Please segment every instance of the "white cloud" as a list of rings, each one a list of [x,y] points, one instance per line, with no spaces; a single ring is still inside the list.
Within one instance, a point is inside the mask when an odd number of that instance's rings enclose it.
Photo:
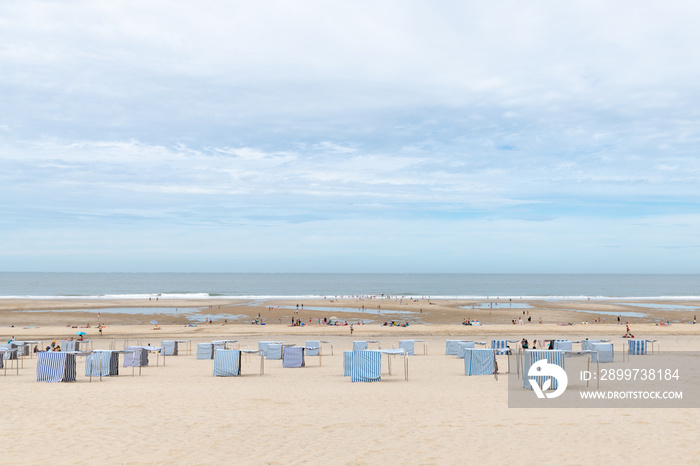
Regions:
[[[501,250],[498,239],[522,246],[540,235],[540,253],[549,241],[566,253],[566,229],[589,223],[634,234],[626,219],[665,219],[695,211],[700,191],[700,163],[697,158],[700,54],[699,6],[692,2],[619,4],[601,1],[468,3],[451,1],[435,4],[414,1],[360,2],[321,1],[248,3],[215,1],[183,2],[30,1],[0,3],[0,197],[13,200],[0,214],[5,239],[31,249],[21,236],[27,227],[50,224],[64,229],[67,237],[96,217],[107,226],[93,232],[107,243],[131,228],[144,234],[143,246],[159,247],[157,222],[189,233],[187,250],[196,250],[194,228],[210,228],[204,236],[213,247],[227,244],[215,225],[247,225],[238,235],[258,235],[284,245],[288,227],[316,221],[328,238],[329,249],[364,243],[358,229],[345,232],[327,225],[371,224],[380,236],[400,227],[406,238],[400,250],[440,249],[431,242],[437,231],[487,231],[471,239],[484,245],[483,262]],[[640,256],[660,243],[688,245],[684,227],[674,226],[658,237],[647,236],[634,243]],[[37,243],[76,251],[35,231]],[[594,258],[604,242],[590,241],[585,248]],[[445,248],[459,249],[459,240],[449,236]],[[298,241],[310,238],[296,227]]]

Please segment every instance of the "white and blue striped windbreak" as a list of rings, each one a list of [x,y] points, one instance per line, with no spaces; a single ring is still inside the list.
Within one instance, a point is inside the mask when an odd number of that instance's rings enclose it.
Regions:
[[[282,341],[259,341],[258,344],[258,350],[263,351],[263,353],[268,360],[269,358],[267,353],[269,345],[273,344],[276,345],[282,345],[285,343]]]
[[[446,350],[445,354],[448,355],[458,355],[459,351],[459,344],[462,343],[469,341],[467,340],[446,340]]]
[[[564,340],[555,340],[554,343],[554,349],[556,350],[569,351],[573,351],[573,343],[572,341]]]
[[[647,341],[645,340],[630,339],[628,342],[628,350],[630,355],[647,355]]]
[[[37,382],[68,382],[76,380],[76,359],[75,354],[61,352],[43,351],[37,353]]]
[[[161,354],[168,356],[174,356],[178,355],[178,341],[161,341]]]
[[[399,340],[399,347],[400,349],[404,349],[407,355],[415,355],[415,341],[413,340]]]
[[[96,351],[86,356],[85,363],[85,376],[88,377],[93,376],[97,377],[110,375],[111,351]]]
[[[508,348],[508,344],[507,340],[491,340],[491,349],[503,349]]]
[[[320,341],[305,341],[305,347],[309,347],[306,351],[306,355],[309,356],[319,356],[320,346]]]
[[[222,349],[226,349],[226,342],[222,341],[221,341],[212,342],[212,344],[214,353],[217,350]]]
[[[145,348],[138,346],[128,346],[124,349],[131,352],[129,352],[124,355],[123,367],[133,367],[148,366],[148,352],[143,349]]]
[[[0,345],[0,349],[1,349],[5,350],[2,357],[5,360],[14,360],[18,359],[18,350],[17,348],[13,348],[11,344],[2,344],[4,345]]]
[[[372,382],[381,380],[381,360],[382,356],[380,351],[374,350],[363,350],[359,351],[353,351],[351,370],[351,382]]]
[[[510,350],[508,344],[508,340],[491,340],[491,349],[495,349],[497,353],[498,354],[507,354]]]
[[[196,359],[212,359],[214,356],[213,347],[213,343],[198,343],[197,348]]]
[[[541,388],[547,379],[551,379],[551,384],[549,389],[554,390],[558,389],[558,384],[556,378],[549,376],[538,376],[530,377],[528,374],[530,367],[540,360],[545,359],[548,363],[557,365],[565,370],[565,355],[563,351],[553,350],[534,350],[526,349],[524,356],[524,372],[523,383],[524,387],[532,391],[532,387],[529,381],[531,379],[535,379]]]
[[[351,374],[353,355],[353,351],[344,351],[343,353],[344,371],[344,376],[350,376]]]
[[[368,349],[368,342],[366,341],[353,341],[353,351],[357,351],[366,350]]]
[[[30,348],[29,344],[26,343],[21,341],[13,341],[12,344],[13,345],[17,348],[18,352],[18,356],[22,356],[27,355],[30,353]]]
[[[78,351],[77,344],[78,343],[74,340],[65,340],[61,342],[61,351],[64,352],[71,352]]]
[[[113,351],[112,350],[110,357],[110,364],[109,375],[111,376],[115,376],[119,375],[119,352]]]
[[[214,365],[213,376],[240,376],[241,360],[241,352],[238,350],[233,350],[217,349],[214,353]]]
[[[282,359],[284,344],[270,343],[267,346],[266,359],[274,360],[278,360]]]
[[[471,376],[474,375],[490,375],[495,373],[495,354],[493,349],[476,349],[464,348],[464,361],[465,375]]]
[[[88,348],[88,343],[90,343],[90,342],[86,340],[83,341],[79,340],[74,340],[76,351],[81,352],[85,352],[90,351],[86,348]]]
[[[291,347],[291,346],[284,349],[283,356],[283,368],[293,368],[304,367],[305,365],[304,353],[305,349],[304,347]]]
[[[599,362],[604,363],[614,362],[614,347],[612,343],[595,343],[591,345],[591,362],[595,363]]]
[[[597,343],[601,343],[601,340],[597,340],[585,339],[581,341],[582,349],[584,351],[588,351],[592,350],[592,345]]]
[[[461,359],[465,357],[465,350],[468,349],[474,349],[475,347],[475,342],[471,341],[465,341],[458,344],[458,358]]]

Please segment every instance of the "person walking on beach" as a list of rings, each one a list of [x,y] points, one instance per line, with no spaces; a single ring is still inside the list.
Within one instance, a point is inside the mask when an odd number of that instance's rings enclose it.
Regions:
[[[354,327],[352,323],[350,326],[350,333],[352,336],[354,329]]]

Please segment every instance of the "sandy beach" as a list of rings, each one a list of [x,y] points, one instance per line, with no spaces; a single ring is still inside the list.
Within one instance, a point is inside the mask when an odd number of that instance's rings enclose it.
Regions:
[[[307,339],[332,340],[335,354],[325,354],[319,367],[318,358],[307,358],[306,368],[284,369],[280,361],[267,361],[263,377],[257,375],[258,362],[254,356],[243,363],[243,377],[214,378],[212,360],[197,360],[194,354],[166,358],[166,363],[143,368],[140,377],[121,367],[120,376],[89,382],[79,361],[77,383],[36,383],[36,358],[25,359],[17,376],[13,370],[0,379],[6,399],[3,418],[12,438],[3,448],[2,463],[65,464],[119,463],[124,464],[165,463],[188,464],[403,464],[496,463],[540,464],[554,460],[562,464],[616,463],[620,462],[694,464],[700,452],[696,437],[700,411],[691,409],[508,409],[507,377],[465,377],[462,361],[443,353],[448,338],[609,338],[621,346],[624,327],[616,324],[563,325],[551,324],[466,326],[440,323],[392,327],[377,324],[355,325],[352,337],[347,326],[308,325],[294,328],[287,325],[206,324],[195,327],[165,323],[158,326],[108,322],[101,338],[95,327],[81,329],[96,349],[135,343],[159,345],[163,339],[188,339],[194,343],[236,338],[242,347],[257,348],[257,340],[279,340],[300,345]],[[379,339],[385,348],[395,347],[400,339],[426,339],[429,354],[410,357],[408,382],[396,368],[379,383],[352,383],[342,375],[342,351],[351,349],[353,339]],[[666,326],[638,323],[632,327],[639,337],[660,340],[663,350],[700,351],[700,326],[685,324]],[[3,339],[50,341],[74,336],[76,330],[62,321],[82,322],[83,311],[59,315],[60,324],[43,325],[45,317],[11,327],[3,324]],[[18,311],[3,311],[3,323],[17,317]],[[25,303],[25,308],[44,308],[47,303]],[[439,303],[434,309],[449,309],[449,304]],[[194,307],[195,303],[178,303],[179,307]],[[16,302],[2,305],[16,308]]]

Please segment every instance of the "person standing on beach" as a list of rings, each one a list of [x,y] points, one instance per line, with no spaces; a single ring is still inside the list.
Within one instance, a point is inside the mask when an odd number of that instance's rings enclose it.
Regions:
[[[350,333],[352,336],[354,329],[353,324],[351,324],[350,327]]]

